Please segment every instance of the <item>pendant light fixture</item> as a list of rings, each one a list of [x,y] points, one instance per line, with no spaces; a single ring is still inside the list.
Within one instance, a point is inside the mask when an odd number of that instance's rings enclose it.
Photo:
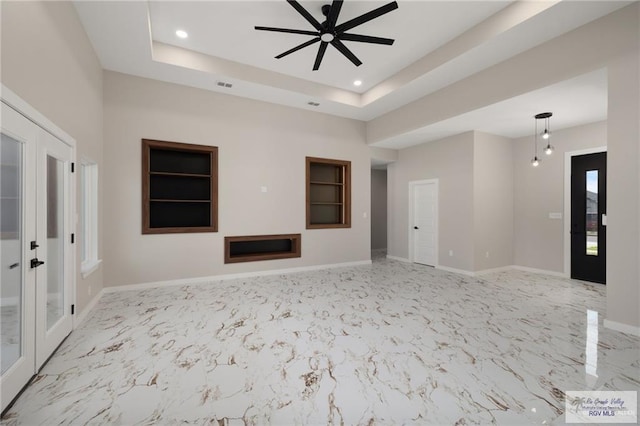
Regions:
[[[547,145],[544,149],[545,155],[551,155],[554,150],[550,143],[551,132],[550,125],[550,117],[554,114],[550,112],[544,112],[534,115],[535,122],[534,139],[534,157],[531,162],[532,166],[535,167],[539,166],[541,160],[537,156],[538,135],[542,137],[542,139],[547,140]],[[544,130],[540,133],[538,133],[538,120],[544,120]]]

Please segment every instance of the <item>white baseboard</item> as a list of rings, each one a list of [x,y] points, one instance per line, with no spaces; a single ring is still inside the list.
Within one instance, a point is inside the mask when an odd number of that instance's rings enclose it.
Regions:
[[[516,265],[512,265],[511,268],[517,270],[534,273],[548,275],[552,276],[565,278],[569,278],[569,276],[562,272],[533,268],[522,266]]]
[[[475,271],[473,276],[478,276],[486,274],[501,272],[509,271],[514,270],[514,266],[510,265],[506,266]]]
[[[271,270],[211,276],[181,279],[134,284],[130,285],[107,287],[103,289],[104,293],[109,293],[134,290],[141,290],[153,288],[204,283],[236,279],[256,277],[278,275],[302,272],[366,265],[371,265],[371,260],[366,260],[362,261],[346,262],[342,263],[319,265],[273,270]]]
[[[76,316],[74,324],[74,329],[87,319],[92,311],[99,301],[104,293],[104,289],[95,295],[80,313]]]
[[[538,269],[514,265],[510,265],[506,266],[488,269],[476,271],[471,271],[459,269],[441,265],[437,265],[435,269],[440,269],[449,272],[475,277],[483,275],[497,272],[501,272],[513,270],[519,270],[521,271],[548,275],[566,278],[565,274],[560,272]]]
[[[392,260],[394,260],[406,263],[411,263],[411,261],[410,260],[406,258],[398,257],[390,255],[387,255],[386,258]]]
[[[638,327],[605,319],[604,324],[605,327],[613,330],[640,337],[640,327]]]
[[[471,271],[464,270],[445,266],[441,265],[439,265],[435,267],[437,269],[445,271],[464,275],[469,276],[475,276],[475,273]]]

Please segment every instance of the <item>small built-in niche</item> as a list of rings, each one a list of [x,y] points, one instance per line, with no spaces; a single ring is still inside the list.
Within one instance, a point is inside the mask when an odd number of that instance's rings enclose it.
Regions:
[[[257,261],[301,257],[301,234],[285,234],[281,235],[240,236],[225,237],[225,263],[231,263]]]
[[[351,228],[351,161],[306,157],[306,229],[335,228]]]

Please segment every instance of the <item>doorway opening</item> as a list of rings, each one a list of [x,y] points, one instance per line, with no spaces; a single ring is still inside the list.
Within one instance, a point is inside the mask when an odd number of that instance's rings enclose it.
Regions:
[[[371,168],[371,248],[372,252],[378,253],[386,255],[387,243],[387,170],[379,168]]]

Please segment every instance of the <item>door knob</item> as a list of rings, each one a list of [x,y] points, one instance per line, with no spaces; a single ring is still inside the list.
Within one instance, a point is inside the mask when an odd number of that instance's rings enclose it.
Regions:
[[[31,268],[36,268],[44,264],[46,262],[42,261],[41,261],[36,258],[32,259],[31,258],[30,264]]]
[[[414,226],[414,230],[415,228],[416,230],[419,229],[418,226]]]

